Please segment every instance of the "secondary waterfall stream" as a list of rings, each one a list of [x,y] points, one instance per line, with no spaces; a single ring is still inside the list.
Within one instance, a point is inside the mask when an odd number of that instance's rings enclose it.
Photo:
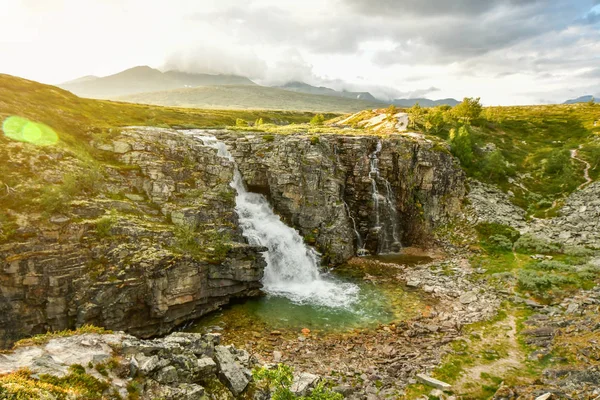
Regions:
[[[386,254],[400,251],[401,246],[398,234],[398,216],[395,203],[395,197],[390,182],[380,175],[379,164],[379,158],[382,148],[382,142],[379,140],[374,151],[370,155],[370,166],[369,177],[371,181],[373,208],[375,219],[375,224],[372,229],[377,233],[378,243],[377,250],[377,254]],[[379,190],[380,181],[383,185],[385,190],[385,194],[381,194]]]
[[[241,174],[233,157],[224,143],[212,136],[207,136],[205,132],[189,132],[206,145],[217,149],[217,155],[232,161],[235,165],[234,176],[231,186],[236,190],[236,209],[243,234],[250,244],[263,246],[268,249],[263,255],[267,264],[263,281],[264,291],[272,295],[285,297],[297,304],[310,304],[338,308],[348,308],[358,301],[360,289],[357,285],[339,281],[320,272],[320,259],[316,251],[306,245],[298,232],[294,229],[284,224],[279,217],[274,213],[265,196],[247,191]]]

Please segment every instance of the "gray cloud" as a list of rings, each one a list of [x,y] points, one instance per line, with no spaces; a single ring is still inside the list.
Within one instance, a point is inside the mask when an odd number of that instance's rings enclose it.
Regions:
[[[185,50],[171,53],[166,59],[162,69],[167,70],[178,70],[183,72],[196,73],[227,74],[240,75],[247,76],[251,78],[262,78],[267,68],[265,62],[249,51],[242,48],[208,46],[198,45]]]
[[[375,3],[371,0],[346,0],[347,3],[361,13],[366,15],[389,16],[401,16],[405,15],[426,17],[435,16],[446,16],[450,15],[473,16],[484,14],[498,7],[515,7],[526,6],[538,3],[543,3],[543,0],[454,0],[450,1],[428,0],[380,0]]]
[[[593,11],[588,12],[583,18],[579,20],[580,23],[594,25],[592,24],[596,24],[600,22],[600,12],[592,10]]]

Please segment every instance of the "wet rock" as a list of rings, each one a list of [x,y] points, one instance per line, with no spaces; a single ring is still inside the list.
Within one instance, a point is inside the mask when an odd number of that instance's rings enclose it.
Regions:
[[[248,380],[249,371],[247,371],[238,364],[228,348],[224,346],[216,346],[215,351],[215,360],[218,367],[219,375],[222,381],[229,389],[233,394],[237,396],[241,394],[249,384],[249,378]]]

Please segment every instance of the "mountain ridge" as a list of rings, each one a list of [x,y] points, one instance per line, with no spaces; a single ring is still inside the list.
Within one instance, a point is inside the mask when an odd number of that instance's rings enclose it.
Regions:
[[[573,99],[566,100],[563,104],[569,104],[586,103],[592,100],[593,99],[597,104],[598,102],[598,98],[597,96],[589,95],[585,95],[577,98]]]
[[[369,92],[356,92],[343,90],[339,91],[328,87],[311,85],[301,81],[289,81],[283,85],[274,87],[286,90],[296,92],[311,94],[325,95],[337,97],[350,98],[359,100],[374,101],[385,103],[384,101],[376,98]]]
[[[105,99],[113,99],[117,97],[138,93],[166,90],[207,85],[226,85],[230,84],[243,85],[256,85],[250,79],[236,75],[226,75],[194,74],[171,70],[165,72],[146,66],[138,66],[104,77],[97,77],[87,76],[57,85],[59,87],[82,97]]]

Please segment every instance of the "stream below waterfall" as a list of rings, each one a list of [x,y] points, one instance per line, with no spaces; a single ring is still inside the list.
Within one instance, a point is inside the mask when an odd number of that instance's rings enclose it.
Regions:
[[[312,331],[335,332],[358,328],[368,328],[392,321],[414,317],[420,308],[421,300],[417,293],[406,290],[398,283],[378,285],[369,281],[370,274],[366,271],[357,271],[354,267],[342,266],[333,271],[322,271],[318,252],[306,245],[297,230],[285,225],[273,211],[266,198],[260,194],[248,192],[236,164],[231,185],[236,191],[236,209],[243,234],[250,244],[263,246],[268,249],[263,255],[267,264],[263,280],[265,296],[231,304],[186,327],[185,330],[197,332],[221,331],[231,334],[250,331],[262,335],[275,331],[289,332],[295,334],[306,327]],[[205,131],[188,131],[205,145],[217,149],[217,154],[235,163],[225,144]],[[428,262],[428,258],[396,254],[394,259],[388,261],[385,256],[379,261],[406,264]]]

